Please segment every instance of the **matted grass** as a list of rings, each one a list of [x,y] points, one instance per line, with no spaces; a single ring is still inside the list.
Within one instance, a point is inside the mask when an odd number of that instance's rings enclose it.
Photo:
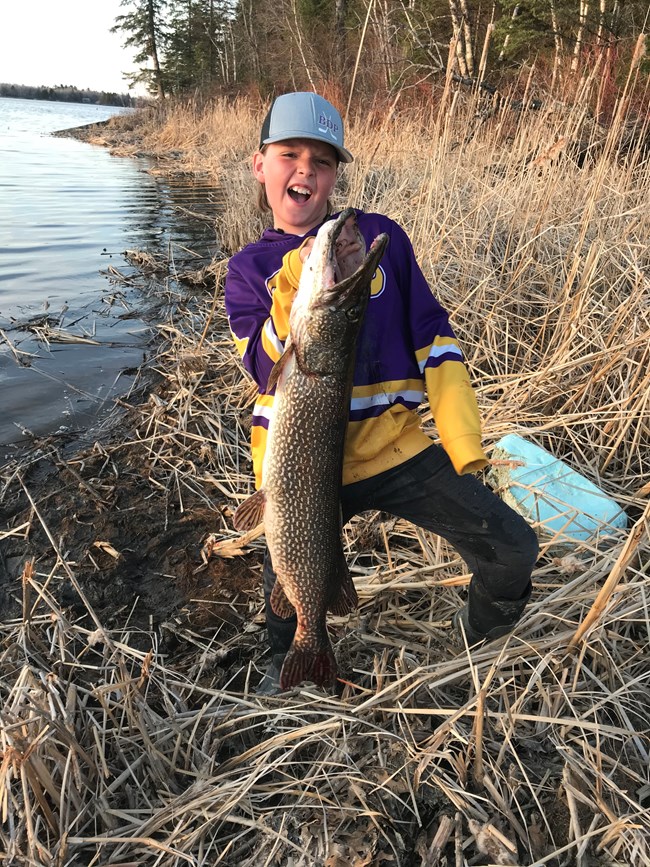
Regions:
[[[617,499],[631,519],[606,548],[579,542],[558,553],[547,538],[535,572],[532,601],[513,635],[470,654],[452,640],[449,624],[470,580],[465,565],[441,539],[382,514],[361,515],[345,529],[346,552],[361,602],[356,614],[330,620],[344,688],[336,698],[306,686],[281,697],[259,700],[253,690],[266,663],[259,587],[233,594],[220,630],[180,616],[170,625],[180,643],[171,653],[157,628],[134,626],[129,609],[106,626],[87,592],[105,574],[100,560],[75,560],[50,525],[56,516],[30,490],[27,464],[4,469],[2,498],[21,488],[29,507],[16,511],[0,538],[18,540],[41,533],[44,553],[13,588],[23,613],[0,626],[1,728],[0,853],[8,865],[275,865],[339,867],[373,865],[642,865],[650,863],[648,748],[650,693],[648,676],[650,545],[649,536],[650,181],[641,140],[622,153],[623,124],[600,132],[575,109],[513,117],[506,110],[477,126],[472,108],[450,100],[451,109],[439,123],[426,112],[351,123],[350,146],[359,159],[342,174],[336,203],[381,210],[407,227],[431,287],[448,309],[467,356],[483,416],[487,449],[504,433],[518,433],[553,451]],[[222,301],[223,263],[208,276],[210,289],[182,299],[160,329],[159,382],[151,398],[133,411],[119,441],[100,448],[91,473],[83,458],[66,462],[101,501],[119,476],[124,458],[168,511],[183,515],[188,541],[197,509],[213,510],[213,535],[206,542],[203,568],[260,570],[263,538],[240,539],[230,526],[233,507],[252,490],[247,436],[255,389],[243,373],[229,336]],[[159,149],[179,148],[179,163],[211,174],[225,192],[218,237],[225,250],[235,250],[260,232],[247,168],[260,117],[257,107],[242,101],[234,109],[221,102],[204,115],[178,108],[159,127]],[[591,134],[594,155],[580,166],[570,153]],[[57,588],[67,582],[77,589],[81,604],[65,607]],[[158,147],[136,130],[140,150]]]

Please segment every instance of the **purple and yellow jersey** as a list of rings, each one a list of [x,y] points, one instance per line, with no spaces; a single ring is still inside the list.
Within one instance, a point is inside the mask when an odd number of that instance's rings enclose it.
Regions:
[[[377,235],[386,231],[390,243],[373,277],[370,300],[357,345],[350,413],[344,452],[343,485],[365,479],[405,461],[432,444],[430,439],[421,429],[417,410],[426,392],[442,444],[458,473],[477,471],[487,463],[482,447],[479,413],[461,351],[445,311],[433,295],[415,259],[411,243],[403,229],[385,216],[358,211],[358,224],[368,246]],[[247,371],[253,376],[260,390],[254,409],[252,427],[252,452],[257,488],[260,484],[267,429],[273,408],[273,394],[265,391],[270,371],[282,354],[289,327],[289,315],[302,270],[298,249],[306,239],[268,228],[260,239],[230,258],[224,298],[232,334]],[[315,227],[307,236],[315,235],[319,227]]]

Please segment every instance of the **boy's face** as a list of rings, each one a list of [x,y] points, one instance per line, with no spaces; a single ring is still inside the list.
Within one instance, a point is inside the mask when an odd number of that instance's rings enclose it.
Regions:
[[[256,152],[253,157],[253,173],[256,179],[265,186],[267,199],[273,214],[275,228],[294,234],[302,235],[323,221],[327,214],[327,202],[335,186],[338,162],[335,150],[327,143],[306,139],[291,139],[267,145],[265,152]]]

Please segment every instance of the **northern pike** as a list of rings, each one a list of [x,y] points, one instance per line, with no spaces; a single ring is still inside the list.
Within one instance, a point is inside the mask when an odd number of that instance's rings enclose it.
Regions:
[[[344,441],[349,414],[356,343],[369,299],[371,281],[389,239],[386,233],[376,237],[368,252],[353,209],[347,209],[336,220],[328,221],[319,230],[302,272],[298,290],[292,305],[289,332],[284,352],[270,374],[268,388],[276,387],[263,464],[261,488],[235,510],[234,523],[238,530],[251,529],[263,519],[268,547],[277,578],[270,601],[276,615],[285,618],[297,613],[297,629],[281,670],[280,685],[284,690],[307,679],[330,688],[336,681],[336,661],[325,624],[328,611],[340,616],[355,609],[358,601],[342,548],[340,506]],[[337,261],[337,250],[348,244],[353,252]]]

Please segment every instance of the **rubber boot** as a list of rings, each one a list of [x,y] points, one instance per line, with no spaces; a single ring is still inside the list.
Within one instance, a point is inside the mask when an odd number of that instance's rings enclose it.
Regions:
[[[528,586],[521,598],[515,600],[505,599],[496,599],[488,595],[480,582],[473,580],[469,586],[468,603],[459,610],[453,618],[452,625],[461,643],[463,642],[462,633],[463,629],[468,646],[472,646],[484,641],[496,640],[512,631],[521,617],[532,592],[532,586],[529,581]]]
[[[280,686],[280,673],[287,652],[292,643],[297,623],[296,618],[283,619],[274,614],[270,606],[270,598],[266,597],[266,621],[271,657],[271,661],[265,673],[254,692],[258,695],[276,695],[283,691]]]
[[[280,675],[285,656],[285,654],[278,653],[273,655],[272,659],[264,675],[255,690],[255,694],[263,696],[271,696],[276,695],[282,692],[280,685]]]

